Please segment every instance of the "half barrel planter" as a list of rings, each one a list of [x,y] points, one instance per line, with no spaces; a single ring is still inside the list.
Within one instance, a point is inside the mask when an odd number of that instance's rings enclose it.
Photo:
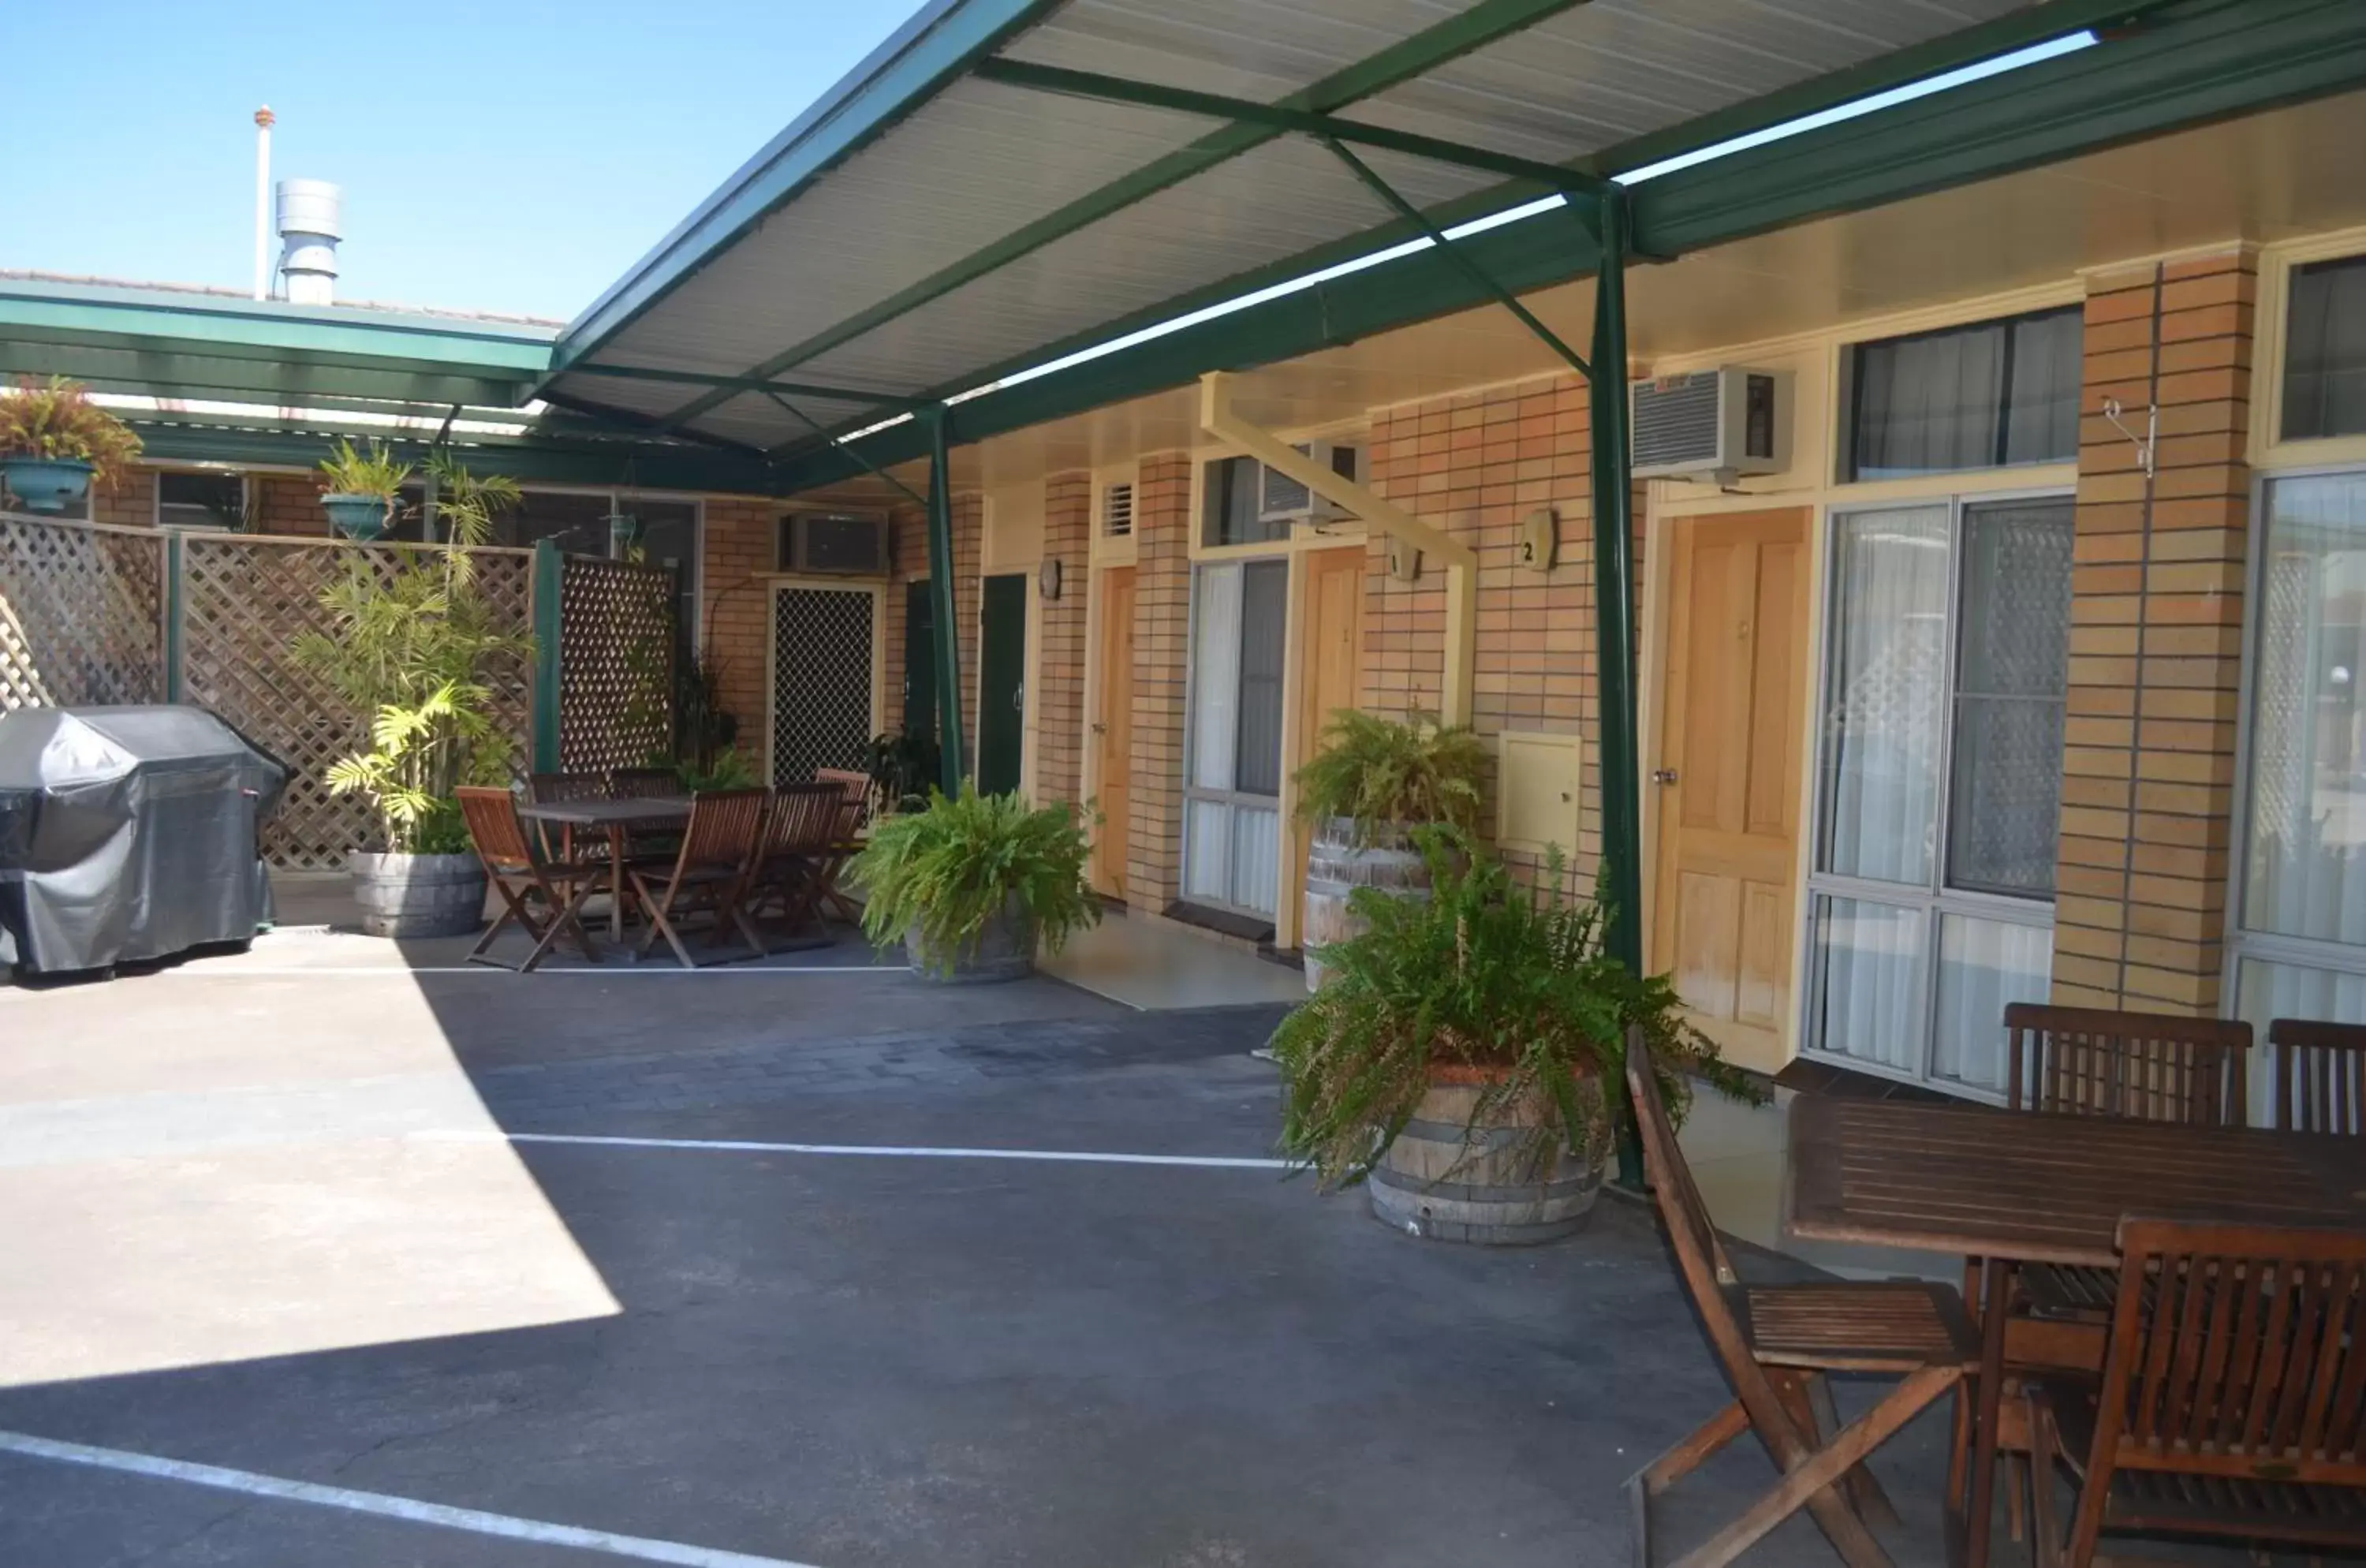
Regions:
[[[362,928],[366,934],[402,941],[470,934],[481,926],[488,886],[483,866],[475,854],[408,854],[354,852],[347,857],[356,901],[362,910]]]
[[[1320,954],[1326,946],[1363,934],[1369,924],[1351,908],[1350,898],[1357,888],[1369,886],[1393,897],[1426,899],[1431,894],[1433,877],[1426,859],[1412,840],[1410,829],[1391,825],[1376,829],[1369,844],[1358,845],[1353,819],[1331,817],[1319,825],[1311,846],[1305,888],[1301,953],[1309,993],[1320,988],[1326,970]]]
[[[1014,897],[999,913],[988,919],[975,942],[963,947],[946,963],[943,955],[930,949],[917,926],[907,934],[907,950],[916,974],[924,979],[944,984],[961,985],[998,983],[1020,979],[1034,971],[1038,940],[1037,927],[1024,907]]]
[[[1541,1160],[1535,1154],[1533,1136],[1539,1126],[1560,1127],[1559,1111],[1544,1095],[1490,1108],[1487,1121],[1472,1125],[1482,1092],[1504,1075],[1482,1066],[1433,1066],[1430,1085],[1414,1116],[1367,1178],[1372,1214],[1382,1223],[1423,1239],[1491,1246],[1532,1246],[1566,1237],[1584,1226],[1603,1183],[1603,1166],[1568,1149],[1558,1130]]]

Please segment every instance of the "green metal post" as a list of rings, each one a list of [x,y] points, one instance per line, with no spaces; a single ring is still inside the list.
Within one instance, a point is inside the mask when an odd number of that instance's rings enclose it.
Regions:
[[[562,600],[564,560],[551,538],[536,540],[533,558],[532,615],[535,649],[534,694],[532,707],[532,768],[536,773],[553,773],[560,770],[560,755]]]
[[[185,610],[184,591],[185,574],[184,536],[177,529],[168,533],[164,541],[163,695],[166,703],[179,704],[185,697]]]
[[[1592,344],[1590,393],[1603,854],[1612,914],[1605,941],[1608,953],[1639,975],[1643,970],[1639,921],[1640,859],[1638,715],[1634,682],[1634,579],[1632,557],[1631,464],[1624,278],[1628,219],[1623,191],[1614,186],[1596,197],[1600,246]],[[1619,1182],[1639,1190],[1644,1184],[1639,1149],[1629,1120],[1619,1136]]]
[[[949,411],[941,404],[929,412],[932,460],[929,501],[929,546],[938,687],[941,784],[946,795],[958,795],[965,772],[953,572]]]

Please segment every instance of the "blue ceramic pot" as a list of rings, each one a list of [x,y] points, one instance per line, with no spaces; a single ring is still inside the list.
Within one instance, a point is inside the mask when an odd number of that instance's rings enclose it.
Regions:
[[[386,532],[389,506],[385,497],[365,494],[324,494],[321,500],[332,526],[342,536],[360,542],[375,541]]]
[[[0,459],[0,480],[26,510],[38,514],[60,514],[82,500],[88,491],[95,467],[85,460],[24,456],[14,456]]]

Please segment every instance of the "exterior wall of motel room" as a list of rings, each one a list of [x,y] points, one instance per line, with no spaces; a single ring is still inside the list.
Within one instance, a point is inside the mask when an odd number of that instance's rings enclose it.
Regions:
[[[1811,513],[1816,625],[1799,747],[1803,832],[1785,1054],[1818,1047],[1802,1036],[1811,953],[1807,867],[1812,863],[1831,517],[1858,508],[1934,500],[2052,494],[2074,497],[2074,562],[2056,897],[2032,919],[2049,928],[2053,1000],[2208,1014],[2233,1010],[2230,894],[2240,838],[2236,815],[2249,530],[2259,477],[2366,463],[2366,438],[2283,444],[2253,416],[2253,389],[2281,374],[2274,313],[2294,261],[2366,253],[2364,231],[2260,249],[2238,244],[2126,262],[2043,286],[1634,366],[1639,376],[1729,363],[1789,372],[1793,413],[1788,469],[1720,491],[1701,484],[1653,482],[1637,511],[1645,767],[1658,750],[1671,531],[1692,518],[1792,505]],[[1129,904],[1143,915],[1166,909],[1178,889],[1191,567],[1235,554],[1293,557],[1363,540],[1368,558],[1359,702],[1373,712],[1435,711],[1443,665],[1443,571],[1403,583],[1388,572],[1384,543],[1350,523],[1274,545],[1209,548],[1199,542],[1200,491],[1211,447],[1162,452],[963,499],[957,511],[964,674],[975,694],[975,608],[979,571],[1031,569],[1048,555],[1064,560],[1064,593],[1030,615],[1030,783],[1040,798],[1092,802],[1099,793],[1094,748],[1101,575],[1116,564],[1137,569]],[[1364,441],[1371,486],[1477,549],[1481,573],[1473,722],[1482,734],[1572,734],[1582,743],[1582,785],[1569,849],[1571,882],[1589,886],[1600,855],[1587,391],[1573,376],[1547,375],[1370,412],[1357,425],[1279,434]],[[1842,479],[1840,394],[1851,344],[2069,304],[2083,309],[2081,417],[2077,461],[1856,483]],[[2099,413],[2104,397],[2162,411],[2157,474],[2147,487],[2133,444]],[[1543,572],[1513,564],[1521,520],[1546,506],[1559,515],[1559,563]],[[1117,478],[1136,483],[1133,535],[1111,540],[1099,530],[1099,494]],[[925,573],[924,535],[917,509],[899,516],[897,583]],[[901,592],[890,595],[889,713],[900,718]],[[1289,649],[1298,652],[1303,572],[1292,572]],[[1280,899],[1277,942],[1295,942],[1294,886]],[[1656,865],[1657,812],[1645,791],[1646,866]],[[1285,716],[1285,773],[1299,762],[1295,713]],[[1539,855],[1522,848],[1509,857],[1532,874]]]

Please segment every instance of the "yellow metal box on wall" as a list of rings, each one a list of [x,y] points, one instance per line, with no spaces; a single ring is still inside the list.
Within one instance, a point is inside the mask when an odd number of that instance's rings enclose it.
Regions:
[[[1578,844],[1583,738],[1576,733],[1503,732],[1498,737],[1497,818],[1495,838],[1500,848],[1542,853],[1552,844],[1573,855]]]

